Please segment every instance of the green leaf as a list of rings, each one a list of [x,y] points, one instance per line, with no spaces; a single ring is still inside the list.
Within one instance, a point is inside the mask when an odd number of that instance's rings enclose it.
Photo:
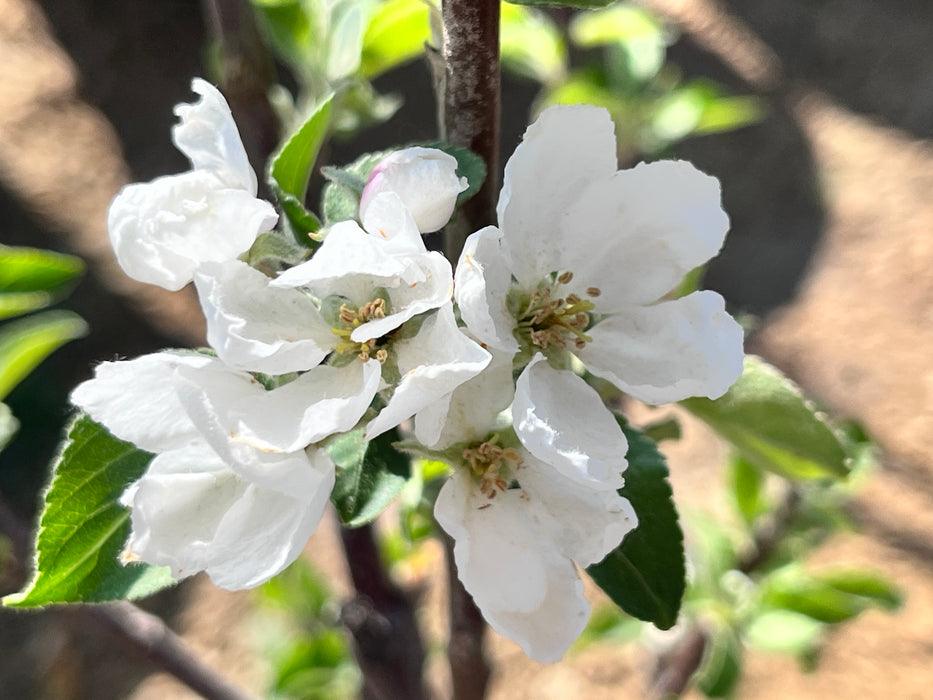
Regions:
[[[519,5],[549,7],[570,7],[584,9],[590,9],[606,7],[616,0],[508,0],[509,2]]]
[[[84,336],[88,330],[87,324],[74,313],[65,311],[50,311],[8,323],[0,329],[0,399],[6,397],[11,390],[50,354],[67,342]]]
[[[749,644],[761,650],[799,655],[811,652],[821,641],[824,625],[808,616],[788,610],[767,610],[753,619],[745,631],[745,637]]]
[[[430,10],[428,4],[420,0],[390,0],[380,4],[371,19],[363,37],[361,71],[364,77],[371,79],[416,57],[424,51],[424,45],[430,38]]]
[[[820,583],[842,592],[861,597],[886,610],[896,610],[903,604],[903,596],[897,588],[888,580],[879,574],[869,571],[854,569],[840,569],[833,571],[826,571],[818,573],[813,577]]]
[[[341,436],[330,445],[329,452],[338,469],[336,483],[331,498],[343,523],[351,527],[358,527],[375,519],[395,498],[401,491],[410,475],[410,460],[391,445],[400,438],[394,429],[370,441],[364,441],[361,428]]]
[[[744,374],[722,398],[713,401],[703,398],[689,398],[680,403],[734,445],[747,460],[759,468],[793,479],[845,478],[849,471],[846,450],[833,430],[794,384],[778,370],[755,356],[746,356]]]
[[[742,666],[742,645],[731,628],[724,628],[715,632],[708,643],[703,663],[700,670],[697,685],[706,696],[712,698],[722,698],[731,697],[741,676]]]
[[[0,293],[41,292],[53,293],[72,282],[83,273],[85,268],[83,263],[78,257],[32,248],[0,245]]]
[[[745,522],[750,525],[768,510],[768,504],[764,489],[764,474],[753,464],[740,455],[735,455],[729,463],[727,476],[734,504]]]
[[[793,611],[823,623],[836,623],[851,619],[864,610],[868,604],[858,597],[840,591],[814,579],[797,567],[791,566],[768,577],[762,585],[761,600],[764,606]]]
[[[666,47],[670,41],[670,34],[656,16],[644,9],[631,4],[619,4],[605,10],[577,14],[570,23],[569,32],[573,43],[585,48],[601,46],[619,47],[631,76],[640,81],[650,80],[658,73],[664,63]]]
[[[6,404],[0,403],[0,452],[6,447],[15,435],[19,427],[19,422],[12,413],[10,409]]]
[[[64,449],[55,466],[51,484],[46,494],[36,546],[37,556],[35,577],[21,592],[4,598],[3,604],[16,607],[30,607],[69,602],[98,602],[142,597],[174,583],[167,568],[135,564],[121,565],[118,560],[130,532],[129,511],[117,502],[125,487],[142,475],[153,456],[115,438],[101,426],[85,415],[78,415],[71,426]]]
[[[275,186],[284,192],[292,195],[302,202],[305,198],[308,182],[313,166],[327,133],[334,96],[332,93],[321,101],[301,126],[294,132],[273,157],[270,172]]]
[[[682,533],[672,498],[672,491],[667,479],[668,471],[663,457],[654,443],[619,419],[629,443],[628,467],[625,473],[625,486],[618,492],[630,501],[639,519],[638,526],[626,536],[620,546],[599,563],[588,567],[587,571],[596,583],[628,614],[653,624],[660,629],[668,629],[676,623],[685,588],[685,565]]]
[[[269,43],[278,56],[300,74],[319,68],[318,64],[320,60],[318,47],[322,47],[325,36],[325,18],[322,12],[308,12],[307,4],[301,0],[252,0],[258,23]]]
[[[315,162],[329,130],[334,96],[332,92],[319,103],[313,112],[282,146],[272,159],[269,171],[270,185],[299,242],[308,245],[308,239],[302,235],[313,233],[321,227],[320,221],[304,205],[309,180]]]
[[[501,8],[501,33],[500,50],[503,67],[518,74],[538,81],[543,84],[558,84],[566,77],[567,65],[567,50],[562,36],[554,21],[542,12],[533,9],[510,4],[503,4]]]

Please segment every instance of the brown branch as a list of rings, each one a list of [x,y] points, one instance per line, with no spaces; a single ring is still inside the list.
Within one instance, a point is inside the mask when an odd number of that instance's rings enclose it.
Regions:
[[[452,677],[453,696],[454,700],[482,700],[485,696],[491,673],[490,667],[483,651],[483,645],[486,623],[470,595],[463,586],[458,576],[453,554],[453,540],[444,534],[443,539],[445,544],[450,614],[450,636],[448,644],[448,654]]]
[[[466,203],[445,230],[445,254],[455,264],[468,234],[496,221],[495,210],[499,184],[498,170],[499,152],[500,84],[499,43],[499,0],[443,0],[442,7],[444,26],[444,40],[443,51],[446,85],[443,98],[443,121],[440,127],[442,140],[457,146],[467,147],[482,158],[487,168],[487,177],[478,193]]]
[[[424,651],[411,602],[399,588],[390,580],[380,559],[372,527],[368,525],[354,529],[342,529],[341,534],[352,579],[358,594],[356,598],[343,606],[340,619],[353,637],[356,656],[364,677],[363,699],[368,700],[394,700],[398,698],[421,700],[426,697],[423,683]]]
[[[126,601],[84,607],[84,613],[101,622],[116,635],[137,651],[208,700],[250,700],[254,697],[236,687],[219,674],[199,661],[179,636],[169,629],[161,619],[142,610]]]

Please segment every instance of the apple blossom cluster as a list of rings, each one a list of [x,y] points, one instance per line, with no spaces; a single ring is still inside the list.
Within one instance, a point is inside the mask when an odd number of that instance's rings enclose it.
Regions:
[[[257,197],[256,181],[225,100],[213,86],[195,79],[198,102],[177,106],[173,142],[191,160],[191,171],[125,187],[112,203],[107,224],[118,261],[132,278],[176,290],[193,280],[205,315],[211,352],[166,351],[127,361],[105,363],[73,393],[73,402],[117,436],[155,454],[146,473],[121,496],[131,511],[132,532],[123,558],[169,567],[177,579],[205,570],[218,586],[233,589],[256,586],[293,562],[320,520],[336,479],[328,444],[336,437],[362,426],[369,441],[397,427],[452,468],[434,507],[438,523],[453,539],[458,574],[489,623],[539,661],[558,660],[583,629],[589,613],[577,568],[600,562],[637,525],[637,515],[620,491],[628,448],[623,432],[594,389],[571,368],[580,365],[634,397],[655,404],[693,396],[720,397],[742,372],[742,333],[717,294],[707,291],[666,299],[684,275],[719,252],[728,227],[716,181],[683,162],[660,162],[617,171],[614,129],[606,111],[588,106],[550,107],[530,127],[506,166],[497,224],[470,235],[456,269],[440,253],[428,251],[421,235],[443,228],[468,182],[457,174],[457,159],[438,149],[411,148],[395,152],[375,166],[361,194],[358,219],[332,223],[311,256],[272,278],[241,260],[258,235],[276,226],[275,208]]]

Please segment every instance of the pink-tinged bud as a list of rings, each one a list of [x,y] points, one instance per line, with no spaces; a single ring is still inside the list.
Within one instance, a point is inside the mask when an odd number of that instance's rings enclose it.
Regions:
[[[457,162],[454,157],[438,149],[413,147],[390,154],[374,168],[362,193],[360,204],[360,219],[364,220],[366,211],[370,204],[379,194],[390,191],[398,195],[414,220],[419,232],[424,233],[436,232],[448,222],[453,212],[458,194],[468,187],[467,179],[456,175]]]

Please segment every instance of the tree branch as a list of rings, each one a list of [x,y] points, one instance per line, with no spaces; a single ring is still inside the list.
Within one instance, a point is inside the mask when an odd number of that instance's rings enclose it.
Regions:
[[[126,601],[84,607],[83,612],[103,624],[137,651],[208,700],[250,700],[255,697],[236,687],[212,669],[201,663],[179,636],[169,629],[161,619],[142,610]]]
[[[452,677],[453,695],[454,700],[482,700],[485,696],[491,673],[490,667],[483,651],[483,645],[486,623],[470,595],[463,586],[457,574],[453,553],[453,540],[444,534],[443,539],[445,544],[450,616],[450,636],[448,644],[448,654]]]
[[[341,534],[352,579],[359,596],[343,606],[341,613],[342,622],[352,635],[357,658],[364,676],[363,696],[365,700],[394,700],[398,698],[421,700],[426,697],[423,682],[424,650],[411,603],[402,591],[388,577],[380,559],[372,527],[368,525],[355,529],[342,529]]]
[[[440,126],[442,140],[457,146],[467,147],[482,158],[487,168],[487,176],[479,192],[463,205],[459,213],[445,230],[445,254],[455,265],[468,234],[496,221],[495,209],[499,186],[498,167],[499,153],[500,81],[499,43],[499,0],[443,0],[442,7],[444,26],[444,56],[446,84],[443,100],[443,122]]]

